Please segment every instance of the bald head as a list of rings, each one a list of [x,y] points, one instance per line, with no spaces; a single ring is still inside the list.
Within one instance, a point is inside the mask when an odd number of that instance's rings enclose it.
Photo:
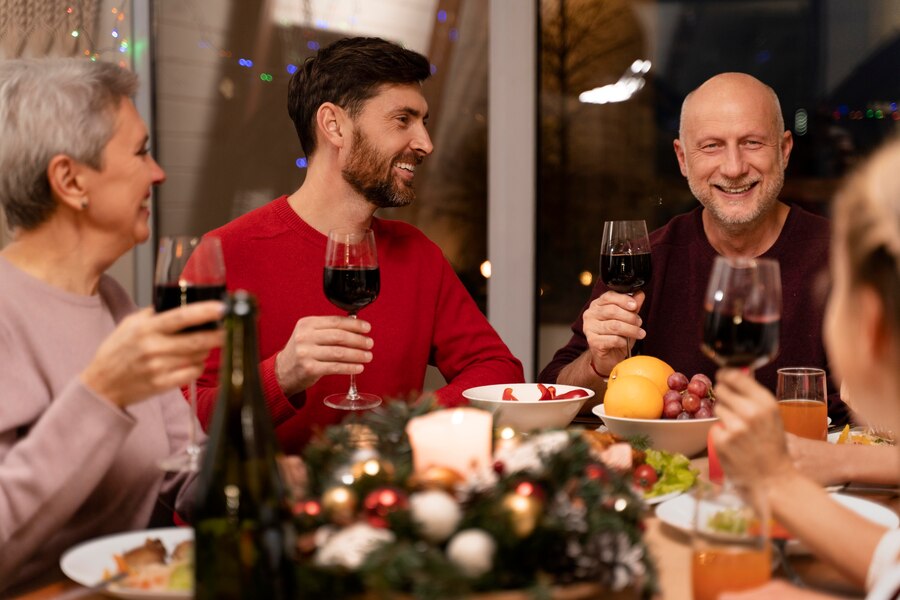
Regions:
[[[766,114],[766,118],[772,118],[773,130],[780,134],[785,130],[779,99],[773,89],[752,76],[743,73],[731,72],[717,75],[709,79],[687,95],[682,105],[679,129],[679,137],[683,140],[686,127],[690,127],[692,118],[699,113],[704,112],[711,106],[718,106],[739,101],[744,110],[751,110]]]

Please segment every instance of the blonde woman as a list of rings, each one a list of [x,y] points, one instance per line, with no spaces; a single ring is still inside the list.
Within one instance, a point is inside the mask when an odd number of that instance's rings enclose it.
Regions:
[[[869,421],[900,432],[900,139],[880,150],[850,179],[835,200],[831,266],[833,282],[824,328],[827,350],[836,373],[853,391],[853,408]],[[721,370],[716,378],[717,412],[724,427],[713,437],[726,473],[735,480],[759,487],[768,497],[774,516],[817,555],[866,588],[870,600],[894,599],[900,591],[900,530],[887,531],[834,503],[820,485],[800,473],[790,459],[777,406],[771,394],[749,376],[735,370]],[[780,580],[756,590],[727,598],[814,598],[822,595],[794,588]],[[894,482],[900,482],[900,473],[894,473]]]

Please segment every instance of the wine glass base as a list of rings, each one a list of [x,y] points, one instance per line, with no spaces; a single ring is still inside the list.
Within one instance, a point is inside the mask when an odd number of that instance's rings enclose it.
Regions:
[[[373,394],[363,393],[359,393],[356,398],[352,398],[346,394],[335,394],[327,396],[323,401],[325,405],[335,409],[352,411],[372,409],[380,405],[382,401],[380,397]]]
[[[195,453],[181,452],[181,453],[173,455],[161,460],[157,463],[160,469],[167,472],[199,472],[200,468],[200,453]]]

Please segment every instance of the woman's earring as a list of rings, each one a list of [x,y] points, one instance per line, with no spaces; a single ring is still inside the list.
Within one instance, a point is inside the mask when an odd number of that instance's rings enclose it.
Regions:
[[[88,207],[88,199],[86,198],[82,198],[81,203],[81,209],[84,210]]]

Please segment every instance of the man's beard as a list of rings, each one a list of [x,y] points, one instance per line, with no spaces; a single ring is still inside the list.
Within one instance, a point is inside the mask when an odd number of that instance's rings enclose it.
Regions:
[[[730,227],[741,227],[755,222],[762,216],[769,213],[776,203],[784,183],[784,170],[779,170],[775,175],[764,179],[756,184],[764,187],[759,192],[759,200],[749,213],[737,216],[729,214],[728,207],[728,201],[715,197],[708,181],[695,186],[689,177],[688,183],[692,193],[714,217],[716,221]],[[742,187],[743,182],[723,182],[730,187]]]
[[[342,176],[352,187],[368,201],[379,208],[407,207],[415,198],[415,192],[410,182],[399,180],[392,172],[393,165],[397,162],[404,162],[415,165],[421,164],[421,158],[417,156],[399,156],[386,160],[361,132],[358,128],[353,133],[353,146],[347,164],[342,170]]]

